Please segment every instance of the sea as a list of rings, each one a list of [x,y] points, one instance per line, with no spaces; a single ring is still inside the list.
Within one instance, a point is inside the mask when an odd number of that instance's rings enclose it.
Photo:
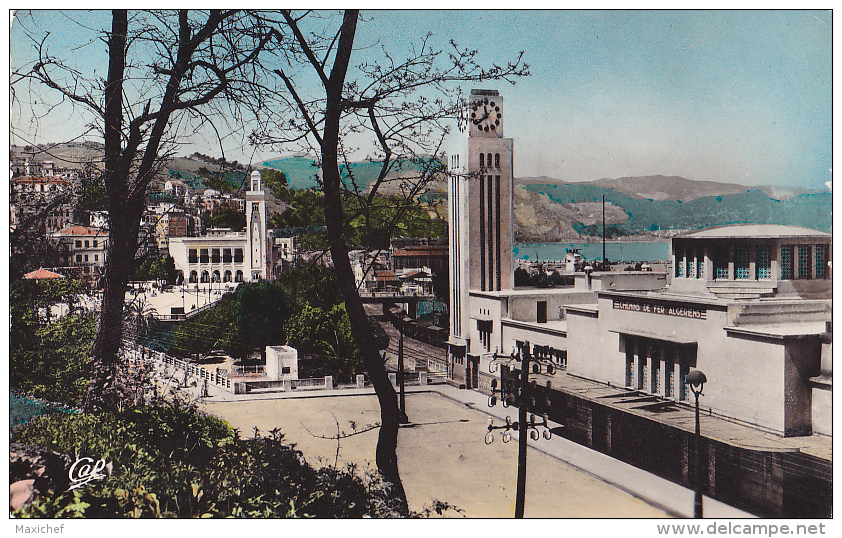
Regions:
[[[519,243],[514,246],[513,251],[515,259],[534,261],[560,261],[564,259],[566,251],[576,249],[588,261],[601,260],[603,256],[603,246],[602,242],[594,243],[574,242],[570,243]],[[605,242],[605,253],[608,260],[616,262],[650,262],[667,260],[669,255],[669,242]]]

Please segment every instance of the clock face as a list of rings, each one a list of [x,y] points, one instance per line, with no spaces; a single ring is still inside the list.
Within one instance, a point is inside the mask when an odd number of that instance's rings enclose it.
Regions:
[[[472,131],[485,133],[496,132],[501,123],[502,117],[502,112],[499,106],[494,100],[484,99],[471,102],[469,114],[472,127]]]

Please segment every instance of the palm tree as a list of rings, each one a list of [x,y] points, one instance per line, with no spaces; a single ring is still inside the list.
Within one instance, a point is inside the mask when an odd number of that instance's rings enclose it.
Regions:
[[[124,323],[126,336],[130,336],[136,342],[144,338],[148,335],[152,318],[157,315],[157,311],[147,299],[145,294],[140,294],[124,306]]]

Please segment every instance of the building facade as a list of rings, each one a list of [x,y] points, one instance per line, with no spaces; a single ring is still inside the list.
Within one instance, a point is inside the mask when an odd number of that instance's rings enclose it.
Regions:
[[[503,99],[496,90],[473,90],[461,114],[458,134],[451,143],[448,167],[450,286],[450,328],[449,353],[452,358],[454,377],[467,379],[469,386],[476,377],[478,367],[479,343],[488,340],[484,324],[472,324],[469,294],[473,291],[493,294],[513,287],[513,232],[512,228],[513,172],[513,140],[504,136],[504,114]]]
[[[198,237],[177,237],[169,239],[169,251],[174,260],[176,268],[182,273],[185,283],[191,284],[263,281],[271,274],[272,252],[272,238],[267,234],[266,220],[265,194],[262,188],[259,172],[255,171],[251,176],[250,189],[246,194],[247,226],[245,232],[235,232],[225,229],[211,229],[206,235]]]

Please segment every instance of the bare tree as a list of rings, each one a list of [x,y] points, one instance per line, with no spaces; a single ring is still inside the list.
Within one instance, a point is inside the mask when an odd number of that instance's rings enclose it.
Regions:
[[[358,212],[370,214],[379,190],[390,181],[399,181],[403,201],[395,207],[389,224],[394,225],[401,213],[430,180],[443,171],[440,159],[443,138],[448,130],[444,121],[456,116],[459,88],[449,87],[457,82],[498,80],[509,81],[528,74],[528,66],[522,62],[522,54],[512,62],[483,69],[475,60],[476,51],[465,49],[452,42],[446,52],[434,49],[427,38],[401,60],[392,51],[382,50],[382,60],[358,65],[354,74],[349,76],[359,13],[353,10],[345,12],[337,29],[331,29],[331,19],[320,13],[295,14],[282,9],[280,19],[272,20],[270,14],[262,14],[265,22],[274,24],[280,37],[292,35],[285,48],[286,59],[297,69],[303,65],[317,81],[318,93],[309,93],[300,73],[292,76],[282,69],[274,69],[287,91],[276,110],[275,121],[253,135],[254,142],[281,144],[300,143],[317,153],[321,169],[329,249],[337,278],[366,371],[378,397],[381,411],[381,425],[376,452],[377,468],[390,485],[400,513],[408,513],[407,500],[399,474],[396,450],[399,427],[399,413],[397,396],[390,382],[369,321],[358,293],[350,261],[346,232],[348,202],[353,199]],[[383,164],[377,179],[369,186],[359,186],[347,164],[352,146],[362,136],[374,147],[374,157]]]
[[[101,38],[107,43],[108,61],[107,79],[84,80],[80,73],[48,52],[49,32],[30,33],[38,58],[34,63],[13,73],[13,84],[34,82],[91,114],[103,133],[105,145],[104,179],[110,224],[108,252],[100,326],[93,349],[91,383],[84,402],[87,409],[116,409],[120,392],[114,390],[123,322],[124,295],[138,245],[138,233],[148,187],[184,135],[203,128],[217,130],[212,121],[241,124],[240,111],[248,108],[262,97],[262,90],[256,86],[255,59],[271,39],[259,22],[247,13],[234,10],[133,12],[130,18],[127,10],[113,10],[110,30]]]

